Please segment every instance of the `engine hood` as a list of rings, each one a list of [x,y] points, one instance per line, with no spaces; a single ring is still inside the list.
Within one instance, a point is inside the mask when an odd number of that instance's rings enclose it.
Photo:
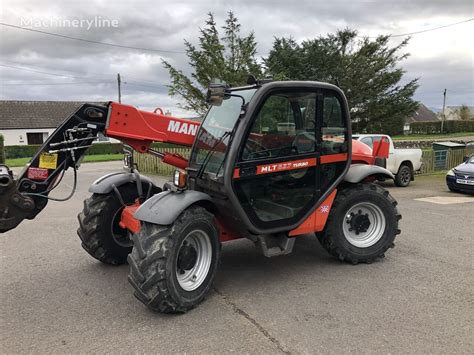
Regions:
[[[474,174],[474,164],[470,163],[466,164],[467,163],[462,163],[454,168],[454,171],[458,173]]]

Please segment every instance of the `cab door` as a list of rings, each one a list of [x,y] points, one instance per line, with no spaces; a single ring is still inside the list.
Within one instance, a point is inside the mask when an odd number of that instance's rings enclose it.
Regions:
[[[328,90],[310,89],[306,88],[298,90],[281,90],[273,91],[265,98],[260,106],[255,112],[252,123],[245,136],[234,171],[233,187],[238,200],[249,220],[260,230],[266,230],[293,225],[304,219],[316,206],[318,201],[328,187],[343,173],[347,158],[347,128],[342,113],[342,99],[334,95]]]

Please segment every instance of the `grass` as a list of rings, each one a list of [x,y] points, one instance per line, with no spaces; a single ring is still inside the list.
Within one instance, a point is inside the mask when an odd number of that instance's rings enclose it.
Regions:
[[[393,141],[394,140],[406,140],[427,139],[446,139],[460,137],[474,136],[474,132],[457,132],[459,133],[443,134],[431,134],[425,135],[421,134],[405,135],[392,136]]]
[[[83,161],[84,163],[93,162],[115,161],[124,159],[123,158],[123,154],[99,154],[95,155],[87,155],[85,156]],[[26,165],[30,160],[30,158],[17,158],[13,159],[6,159],[5,164],[9,167],[21,167]]]

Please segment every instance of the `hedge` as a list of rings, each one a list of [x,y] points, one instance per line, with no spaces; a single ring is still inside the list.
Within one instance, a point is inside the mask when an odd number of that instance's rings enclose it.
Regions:
[[[440,134],[442,121],[428,121],[426,122],[414,122],[410,124],[411,134]],[[474,120],[465,121],[457,120],[450,120],[444,122],[443,133],[473,132],[474,132]]]
[[[0,134],[0,163],[4,163],[5,161],[4,143],[4,139],[3,135]]]
[[[40,145],[14,145],[4,147],[6,159],[23,158],[31,158],[40,147]],[[122,151],[123,144],[119,143],[100,143],[96,144],[93,144],[87,151],[86,155],[120,154]],[[158,149],[163,149],[177,147],[176,145],[159,143],[154,143],[151,147]]]

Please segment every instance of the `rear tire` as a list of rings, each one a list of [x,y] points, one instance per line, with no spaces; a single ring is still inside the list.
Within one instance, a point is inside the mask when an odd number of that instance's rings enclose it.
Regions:
[[[127,261],[127,255],[131,252],[133,243],[129,238],[128,231],[122,228],[118,225],[123,207],[115,192],[113,191],[107,194],[94,194],[89,198],[84,201],[84,210],[78,215],[79,225],[77,232],[82,242],[82,247],[94,258],[106,264],[115,265],[125,264]],[[132,184],[129,184],[118,187],[125,204],[132,204],[138,196],[136,185]]]
[[[406,164],[402,164],[404,165],[401,165],[395,177],[395,182],[396,186],[401,187],[407,187],[410,183],[412,179],[413,173],[411,167]]]
[[[202,207],[195,206],[189,208],[183,212],[172,225],[164,226],[144,222],[139,233],[133,236],[134,248],[128,258],[130,269],[128,279],[135,290],[134,295],[144,304],[152,310],[164,313],[182,313],[186,312],[202,301],[210,289],[216,272],[220,249],[217,227],[213,221],[214,216]]]
[[[318,233],[317,236],[321,244],[329,253],[340,260],[355,264],[361,262],[370,263],[378,258],[382,258],[387,250],[394,246],[394,238],[401,232],[398,228],[398,221],[402,218],[396,207],[397,203],[385,189],[375,184],[359,184],[346,187],[338,191],[327,221],[325,229],[322,233]]]

